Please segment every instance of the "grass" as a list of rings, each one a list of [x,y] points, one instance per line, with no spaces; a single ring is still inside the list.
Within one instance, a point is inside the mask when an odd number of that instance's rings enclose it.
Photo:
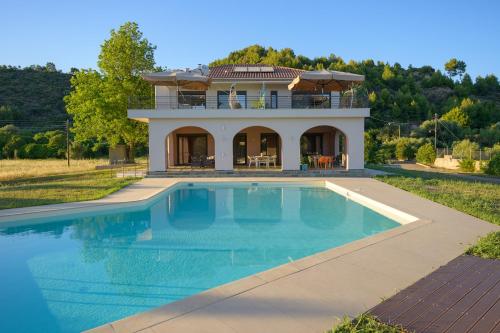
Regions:
[[[13,180],[21,178],[34,177],[38,177],[52,175],[72,173],[94,170],[97,165],[103,165],[108,164],[108,160],[102,159],[76,160],[70,160],[70,167],[67,166],[67,161],[62,159],[29,160],[27,159],[19,159],[17,160],[0,160],[0,181]]]
[[[472,255],[488,259],[500,259],[500,232],[492,232],[485,236],[479,239],[477,243],[469,248],[466,252],[466,254]]]
[[[111,170],[105,170],[103,171],[93,171],[65,173],[55,175],[20,178],[5,180],[0,181],[0,209],[17,208],[22,207],[33,206],[98,199],[110,194],[138,180],[140,178],[117,178]],[[56,168],[49,168],[53,173]]]
[[[369,166],[369,168],[385,171],[393,173],[393,175],[376,176],[377,179],[391,185],[416,194],[423,197],[495,224],[500,225],[500,184],[496,184],[485,181],[474,181],[447,174],[434,173],[421,171],[413,171],[387,167],[377,166]]]
[[[329,331],[328,333],[404,333],[408,332],[400,327],[390,326],[382,323],[378,321],[372,316],[365,314],[363,314],[352,320],[348,317],[344,318],[342,322],[334,329]]]

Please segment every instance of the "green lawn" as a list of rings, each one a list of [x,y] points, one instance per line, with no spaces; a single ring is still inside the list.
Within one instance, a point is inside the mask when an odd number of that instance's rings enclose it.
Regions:
[[[369,168],[390,172],[395,175],[380,176],[376,176],[376,179],[431,200],[463,212],[498,225],[500,225],[500,184],[468,180],[451,175],[427,172],[404,170],[396,168],[373,166],[369,166]]]
[[[0,181],[0,209],[17,208],[22,207],[33,206],[98,199],[110,194],[138,180],[138,178],[116,178],[113,172],[109,170],[103,171],[91,171],[68,174],[63,174],[40,177],[20,178],[4,181]]]

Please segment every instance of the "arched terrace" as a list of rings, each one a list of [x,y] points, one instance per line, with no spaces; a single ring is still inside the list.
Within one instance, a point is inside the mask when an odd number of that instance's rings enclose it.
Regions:
[[[340,130],[332,126],[323,125],[310,128],[303,133],[300,138],[300,147],[301,163],[305,163],[309,165],[309,168],[316,169],[322,168],[323,169],[345,169],[347,166],[347,136]]]
[[[282,140],[280,136],[277,132],[270,128],[262,126],[251,126],[241,130],[233,137],[233,162],[234,168],[277,169],[281,169],[282,153]]]
[[[166,136],[165,141],[165,164],[168,169],[174,168],[180,169],[188,167],[192,167],[213,168],[215,163],[215,140],[211,133],[202,128],[193,126],[186,126],[175,129]]]

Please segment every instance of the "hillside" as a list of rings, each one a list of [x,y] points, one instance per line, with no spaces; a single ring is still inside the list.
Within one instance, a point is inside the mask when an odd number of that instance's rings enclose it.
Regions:
[[[3,107],[0,116],[0,120],[25,120],[45,122],[49,122],[63,120],[67,119],[63,97],[69,93],[70,89],[70,82],[71,74],[59,72],[53,64],[49,63],[45,66],[33,66],[24,68],[20,68],[11,66],[0,66],[0,107]]]
[[[474,116],[481,121],[476,121],[471,128],[476,130],[490,126],[500,120],[500,86],[497,78],[493,75],[476,78],[475,83],[465,71],[466,65],[462,61],[463,70],[453,68],[448,71],[448,75],[430,66],[404,68],[398,63],[391,65],[385,62],[370,59],[359,61],[352,61],[346,62],[340,57],[332,54],[327,57],[310,58],[300,55],[296,55],[293,50],[288,48],[277,50],[271,47],[267,48],[257,45],[253,45],[246,48],[231,52],[227,57],[213,61],[210,65],[246,63],[257,63],[286,66],[310,70],[325,68],[326,69],[351,72],[365,75],[366,79],[362,88],[369,96],[372,118],[367,121],[367,128],[378,128],[385,122],[397,122],[409,129],[431,118],[435,112],[440,116],[459,106],[464,98],[470,98],[475,104]]]

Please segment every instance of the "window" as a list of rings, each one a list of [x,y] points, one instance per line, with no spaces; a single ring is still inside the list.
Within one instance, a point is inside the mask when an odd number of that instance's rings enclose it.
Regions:
[[[217,94],[217,101],[218,109],[229,109],[231,108],[229,104],[229,91],[218,91]],[[247,108],[247,96],[246,91],[238,91],[236,92],[238,103],[239,101],[239,107],[237,106],[233,108]]]
[[[276,91],[271,91],[271,108],[273,109],[277,109],[278,107],[278,92]]]
[[[183,108],[187,109],[196,108],[205,108],[206,104],[206,95],[205,91],[178,91],[178,108]]]
[[[305,133],[307,134],[303,134],[300,140],[301,151],[301,155],[305,156],[309,155],[318,154],[322,154],[323,152],[323,134],[321,133]]]
[[[316,109],[321,108],[331,108],[331,92],[325,93],[313,93],[296,91],[292,93],[292,108],[301,108],[305,109],[312,108]]]

